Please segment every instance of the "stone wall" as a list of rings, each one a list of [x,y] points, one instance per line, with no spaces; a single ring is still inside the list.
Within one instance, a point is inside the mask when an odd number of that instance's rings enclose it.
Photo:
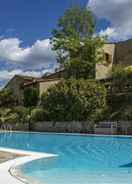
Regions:
[[[124,41],[116,43],[111,44],[109,43],[104,45],[104,54],[108,54],[106,55],[110,57],[109,58],[107,62],[106,59],[106,57],[104,57],[104,61],[96,65],[96,78],[97,80],[109,78],[111,76],[111,72],[113,68],[117,65],[120,65],[124,67],[132,66],[132,39],[130,40]]]
[[[95,134],[110,135],[116,135],[117,133],[117,129],[115,128],[95,128],[94,131]]]
[[[23,95],[24,97],[23,92],[22,85],[24,82],[24,81],[21,77],[17,76],[15,77],[14,77],[10,80],[5,88],[8,89],[10,89],[17,100],[19,104],[23,104],[23,97],[24,99]]]
[[[120,42],[116,44],[116,48],[115,53],[116,51],[115,55],[116,53],[116,64],[121,65],[125,67],[130,66],[132,65],[132,40],[127,40],[129,41]]]
[[[114,57],[115,49],[115,44],[105,44],[103,50],[104,48],[104,54],[105,56],[107,53],[108,57],[108,61],[106,61],[106,57],[104,56],[104,61],[103,61],[100,63],[96,64],[96,78],[97,80],[109,78],[110,77],[113,65],[114,59],[115,55]]]
[[[29,131],[29,124],[27,123],[21,124],[23,123],[5,123],[0,125],[0,130],[7,131],[5,130],[10,131]]]
[[[53,79],[55,80],[47,81],[49,80],[42,82],[40,82],[39,85],[39,96],[41,96],[43,92],[46,92],[48,88],[56,84],[61,80],[58,79]]]
[[[48,122],[44,121],[46,122],[41,122],[33,123],[31,127],[31,131],[47,132],[58,132],[73,133],[93,133],[93,130],[90,124],[91,123],[85,122],[74,122],[76,121],[72,122]]]

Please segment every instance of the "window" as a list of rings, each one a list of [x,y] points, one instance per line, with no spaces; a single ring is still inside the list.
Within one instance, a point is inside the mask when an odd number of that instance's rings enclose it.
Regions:
[[[107,63],[111,63],[111,55],[107,53],[105,53],[105,60]]]

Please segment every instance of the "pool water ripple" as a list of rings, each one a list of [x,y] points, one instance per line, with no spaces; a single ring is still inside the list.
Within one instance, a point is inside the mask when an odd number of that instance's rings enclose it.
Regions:
[[[39,181],[42,184],[96,184],[132,184],[132,138],[130,137],[89,136],[76,136],[68,135],[46,134],[40,134],[38,133],[34,134],[14,133],[10,134],[6,133],[4,134],[0,134],[0,146],[33,151],[52,153],[60,155],[56,158],[36,160],[21,166],[20,168],[25,177],[32,181],[35,180]]]

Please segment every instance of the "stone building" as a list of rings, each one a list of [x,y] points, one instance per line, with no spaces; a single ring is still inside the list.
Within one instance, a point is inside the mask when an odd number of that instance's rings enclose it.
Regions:
[[[31,77],[27,76],[15,75],[7,84],[4,88],[4,89],[8,89],[11,90],[16,99],[18,103],[22,105],[23,104],[24,94],[24,89],[23,84],[26,82],[30,82],[38,79],[39,78]]]
[[[60,78],[55,78],[47,79],[49,78],[45,79],[46,78],[42,79],[44,78],[41,79],[32,81],[33,82],[28,82],[24,83],[23,87],[24,89],[29,88],[34,88],[38,90],[39,97],[40,96],[41,96],[44,91],[45,93],[47,89],[52,86],[56,84],[60,81]]]
[[[102,63],[98,63],[96,66],[96,79],[99,80],[103,79],[107,79],[111,77],[111,72],[113,68],[119,65],[125,68],[125,67],[132,66],[132,39],[130,40],[114,43],[109,43],[104,45],[104,55],[105,53],[104,61]]]
[[[23,87],[24,85],[24,89],[27,88],[36,88],[38,91],[40,97],[44,91],[45,92],[50,86],[52,86],[57,83],[63,78],[63,74],[64,70],[63,69],[59,69],[61,70],[58,70],[53,73],[46,75],[43,76],[39,79],[33,80],[28,82],[24,82]]]
[[[127,67],[132,65],[132,40],[128,40],[126,41],[115,43],[108,43],[104,45],[104,60],[96,65],[96,80],[106,80],[110,78],[112,70],[115,66],[122,65],[122,67]],[[17,75],[12,78],[8,83],[5,88],[10,88],[12,91],[15,97],[17,97],[20,104],[23,102],[24,94],[24,89],[30,87],[32,88],[33,87],[37,89],[39,93],[40,97],[43,92],[44,92],[51,86],[59,82],[62,77],[63,79],[63,74],[64,70],[62,68],[61,70],[54,72],[56,73],[45,75],[47,76],[42,76],[41,78],[37,78],[25,76],[19,76]]]
[[[112,70],[112,68],[114,64],[115,54],[115,50],[116,44],[112,43],[113,44],[105,44],[104,47],[104,60],[100,63],[96,64],[96,79],[99,80],[105,79],[109,78]]]

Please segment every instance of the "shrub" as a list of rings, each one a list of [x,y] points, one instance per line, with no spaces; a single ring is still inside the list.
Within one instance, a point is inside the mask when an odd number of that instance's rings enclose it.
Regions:
[[[132,72],[131,68],[127,67],[128,68],[124,68],[121,66],[119,66],[115,68],[112,73],[112,86],[111,86],[113,90],[114,93],[124,91],[124,90],[126,91],[130,91],[128,90],[132,91]]]
[[[11,91],[7,89],[0,91],[0,107],[11,107],[15,105],[16,104],[16,100]]]
[[[5,116],[5,124],[8,123],[15,123],[13,124],[17,123],[20,123],[19,117],[17,113],[14,112],[13,114],[13,112],[11,113],[7,116]]]
[[[0,111],[0,122],[3,124],[10,123],[14,123],[19,122],[18,116],[17,113],[13,112],[12,109],[7,108],[9,109],[5,108],[1,108]]]
[[[24,123],[28,121],[28,115],[30,114],[29,109],[22,106],[17,106],[19,107],[15,107],[13,110],[13,112],[17,114],[18,118],[18,122]]]
[[[49,112],[49,119],[55,121],[74,121],[72,120],[80,121],[91,120],[95,120],[98,115],[102,112],[102,110],[105,106],[106,91],[104,86],[92,80],[85,80],[81,79],[79,80],[71,79],[69,80],[60,82],[47,90],[47,92],[43,93],[41,99],[41,106]]]
[[[110,113],[109,119],[111,120],[118,121],[122,120],[123,121],[132,121],[132,106],[130,105],[131,106],[127,105],[123,105],[125,106],[121,106],[121,107],[116,109]]]
[[[113,71],[112,76],[111,89],[110,94],[108,100],[109,110],[110,118],[108,119],[117,120],[130,120],[131,114],[131,109],[130,111],[132,104],[132,67],[129,67],[125,68],[122,66],[117,66]]]
[[[48,114],[45,112],[47,111],[45,111],[41,108],[36,108],[32,110],[31,113],[31,121],[34,122],[43,121],[46,120],[44,121],[48,120]]]
[[[2,124],[11,123],[24,123],[28,121],[28,118],[29,110],[23,107],[15,107],[11,109],[7,108],[0,108],[0,121]]]

